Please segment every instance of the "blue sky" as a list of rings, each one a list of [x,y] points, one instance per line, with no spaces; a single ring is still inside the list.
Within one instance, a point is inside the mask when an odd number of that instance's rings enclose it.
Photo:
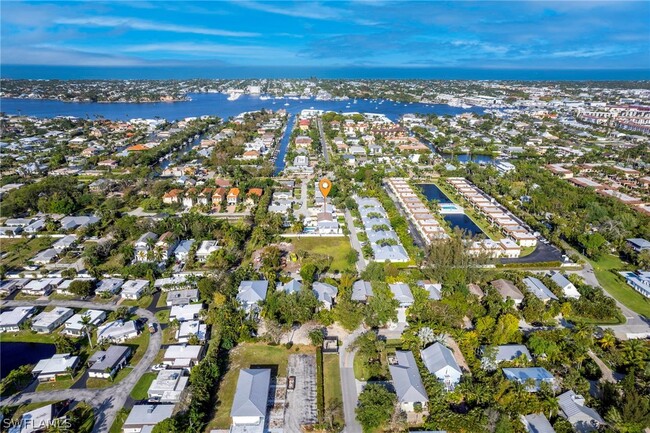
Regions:
[[[110,66],[156,66],[199,65],[220,66],[406,67],[540,69],[647,69],[650,65],[650,2],[590,2],[584,1],[484,2],[396,2],[377,0],[306,2],[255,1],[183,2],[135,1],[123,2],[20,2],[2,0],[1,5],[1,64],[9,65]]]

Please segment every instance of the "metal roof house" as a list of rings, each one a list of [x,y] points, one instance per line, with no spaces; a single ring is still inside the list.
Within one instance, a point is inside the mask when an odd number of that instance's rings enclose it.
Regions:
[[[525,368],[503,368],[502,370],[505,377],[509,380],[515,381],[523,385],[526,385],[526,390],[530,392],[538,392],[543,381],[554,386],[555,384],[555,379],[553,375],[543,367],[527,367]]]
[[[555,431],[550,423],[544,414],[540,413],[525,415],[520,418],[526,429],[528,433],[555,433]]]
[[[325,309],[330,310],[334,303],[334,300],[338,293],[338,289],[334,286],[326,283],[318,282],[318,281],[313,283],[312,290],[317,297],[318,301],[322,303]]]
[[[359,280],[353,283],[351,299],[355,301],[363,302],[367,301],[369,297],[373,296],[373,292],[371,283],[367,281],[363,280]]]
[[[401,307],[407,307],[411,305],[414,301],[413,295],[407,283],[395,283],[393,284],[389,284],[389,288],[393,294],[394,299],[398,301]]]
[[[31,328],[38,333],[50,333],[63,324],[68,319],[73,316],[74,312],[72,309],[63,307],[57,307],[48,312],[43,312],[34,317]]]
[[[29,307],[17,307],[11,310],[3,311],[5,312],[0,313],[0,332],[16,332],[20,330],[20,326],[34,313],[35,307],[27,306]]]
[[[557,296],[543,283],[538,279],[534,277],[525,277],[522,281],[528,290],[539,299],[544,302],[547,302],[552,299],[554,300],[558,300]]]
[[[172,416],[174,408],[174,404],[158,404],[156,405],[148,404],[142,405],[134,405],[123,425],[123,431],[126,433],[139,433],[149,431],[148,427],[152,427],[166,419]]]
[[[300,292],[302,290],[303,286],[300,281],[294,278],[285,284],[278,287],[279,290],[284,290],[287,294],[296,293]]]
[[[389,366],[393,384],[402,410],[406,412],[414,412],[416,403],[420,403],[424,409],[428,402],[428,396],[421,379],[419,371],[413,355],[411,351],[396,351],[397,364]]]
[[[69,318],[64,324],[64,328],[62,333],[74,336],[80,336],[84,335],[86,326],[82,322],[85,316],[90,320],[89,325],[93,326],[97,326],[105,320],[106,316],[106,312],[102,310],[88,310],[82,313],[78,313]]]
[[[532,360],[530,353],[524,344],[509,344],[508,345],[490,346],[482,346],[480,349],[482,353],[481,361],[482,367],[491,370],[495,370],[500,362],[513,361],[523,355],[528,361]]]
[[[460,380],[462,371],[454,357],[453,353],[450,349],[438,342],[421,351],[421,357],[428,371],[444,384],[446,390],[453,390]]]
[[[265,424],[269,394],[271,374],[271,369],[242,369],[240,372],[230,415],[232,419],[231,433],[243,432],[250,433],[263,433]]]
[[[264,280],[250,280],[246,281],[242,281],[239,286],[238,293],[236,298],[240,303],[243,309],[249,312],[257,308],[258,304],[266,298],[268,287],[268,281]]]
[[[116,320],[118,321],[109,322],[97,328],[97,342],[104,340],[114,342],[122,342],[128,339],[136,337],[139,333],[136,323],[133,320],[129,321]]]
[[[417,285],[421,287],[427,291],[429,295],[429,300],[440,300],[442,297],[442,285],[439,283],[431,283],[430,281],[422,280],[417,282]]]
[[[580,433],[585,433],[597,430],[600,425],[604,424],[602,417],[594,410],[586,406],[584,397],[570,390],[558,396],[558,401],[560,409],[559,414],[568,420],[576,431]]]
[[[577,299],[580,298],[580,294],[574,284],[570,282],[567,278],[563,276],[560,272],[555,271],[551,273],[551,278],[553,282],[561,288],[563,292],[565,297]]]
[[[73,356],[68,353],[56,354],[49,358],[40,360],[32,370],[32,375],[38,379],[41,382],[55,381],[58,376],[68,375],[75,370],[78,365],[80,360],[78,356]]]

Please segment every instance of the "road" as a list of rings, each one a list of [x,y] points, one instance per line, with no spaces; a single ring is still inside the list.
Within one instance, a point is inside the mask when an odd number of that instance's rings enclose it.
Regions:
[[[130,373],[119,383],[110,387],[102,389],[73,389],[45,392],[20,393],[12,397],[0,400],[0,406],[35,402],[56,401],[71,399],[77,401],[84,401],[93,407],[95,415],[95,422],[92,433],[107,433],[115,420],[118,410],[125,407],[131,391],[142,376],[149,368],[161,348],[162,336],[161,331],[150,336],[148,347],[143,357]],[[108,310],[115,310],[120,307],[116,305],[79,301],[50,300],[42,301],[8,301],[0,303],[0,307],[40,306],[42,307],[51,305],[72,308],[90,308]],[[155,323],[157,328],[160,329],[160,325],[152,312],[145,309],[138,308],[135,313],[140,317],[147,318],[149,323]]]
[[[303,178],[301,182],[301,207],[296,213],[304,217],[307,216],[308,210],[308,178]]]
[[[360,334],[364,332],[364,328],[359,328],[344,338],[340,347],[339,356],[344,415],[345,422],[344,433],[362,433],[362,429],[356,418],[356,408],[358,403],[357,382],[354,375],[353,364],[356,351],[348,351],[348,347]]]
[[[612,329],[618,338],[624,339],[633,338],[645,338],[650,336],[650,320],[633,311],[618,301],[605,290],[598,280],[590,263],[585,260],[582,271],[570,271],[566,272],[580,275],[588,285],[602,288],[605,294],[615,299],[617,305],[626,319],[626,323],[621,325],[598,325],[604,328]]]
[[[317,124],[319,131],[321,145],[324,157],[325,164],[329,164],[329,151],[327,141],[325,137],[325,136],[322,123],[322,119],[319,117],[317,120]]]
[[[348,229],[350,232],[350,240],[352,248],[358,252],[357,268],[359,272],[365,271],[366,266],[366,261],[365,261],[362,249],[361,244],[358,239],[356,227],[354,225],[354,221],[350,211],[346,209],[345,214],[345,218]]]

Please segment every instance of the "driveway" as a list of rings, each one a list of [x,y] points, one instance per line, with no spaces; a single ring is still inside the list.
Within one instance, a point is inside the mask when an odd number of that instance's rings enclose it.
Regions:
[[[47,392],[20,393],[14,396],[0,400],[0,406],[13,405],[27,403],[69,399],[77,401],[84,401],[93,407],[95,415],[95,424],[93,428],[93,433],[107,433],[115,420],[118,410],[125,407],[131,391],[142,376],[149,368],[161,347],[162,333],[158,332],[150,336],[148,347],[142,359],[124,379],[117,384],[107,388],[94,390],[84,389],[71,389]],[[80,301],[70,301],[54,300],[40,301],[7,301],[0,303],[0,307],[15,307],[35,305],[40,306],[47,306],[51,305],[72,308],[91,308],[107,310],[115,310],[119,307],[114,305]],[[152,312],[145,309],[138,308],[135,312],[138,316],[147,318],[149,323],[155,323],[159,328],[159,323]]]
[[[339,357],[344,415],[345,422],[344,433],[362,433],[362,429],[356,418],[356,409],[358,402],[357,382],[354,375],[353,364],[356,351],[348,351],[349,346],[358,336],[364,332],[364,328],[359,328],[342,340],[339,352]]]

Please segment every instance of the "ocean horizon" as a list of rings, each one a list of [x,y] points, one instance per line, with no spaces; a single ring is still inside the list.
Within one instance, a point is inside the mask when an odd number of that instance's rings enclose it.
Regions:
[[[627,81],[650,80],[650,69],[497,69],[469,68],[412,68],[380,67],[273,67],[192,66],[148,67],[139,66],[117,67],[17,65],[1,65],[0,77],[4,79],[58,79],[62,80],[97,79],[153,79],[157,80],[172,79],[299,79],[307,78],[336,79],[387,79],[420,80],[502,80],[525,81]]]

